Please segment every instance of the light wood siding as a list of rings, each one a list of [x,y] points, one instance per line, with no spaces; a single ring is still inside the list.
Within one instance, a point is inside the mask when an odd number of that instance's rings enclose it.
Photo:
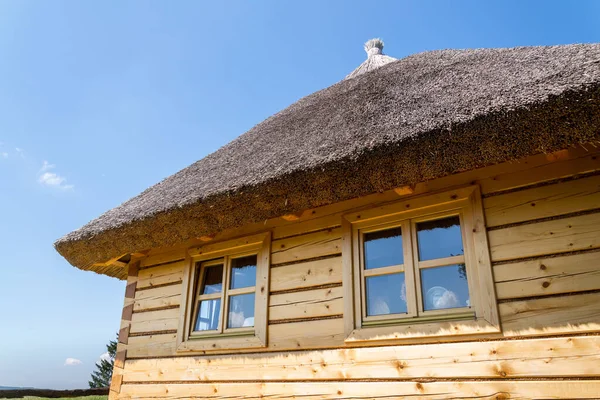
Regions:
[[[393,191],[304,212],[297,222],[274,220],[262,225],[272,229],[268,347],[191,356],[175,353],[185,247],[167,252],[154,251],[140,262],[128,343],[119,346],[127,349],[120,392],[110,398],[136,399],[159,398],[308,398],[397,398],[403,395],[420,395],[427,399],[464,398],[597,398],[600,391],[600,216],[600,161],[597,154],[574,148],[558,157],[539,155],[520,162],[490,167],[416,185],[414,195],[475,183],[481,186],[502,329],[502,334],[433,339],[419,338],[377,346],[349,347],[344,344],[341,251],[341,215],[347,211],[400,199]]]

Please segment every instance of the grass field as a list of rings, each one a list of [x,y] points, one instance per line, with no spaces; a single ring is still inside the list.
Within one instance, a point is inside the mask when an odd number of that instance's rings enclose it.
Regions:
[[[109,396],[86,396],[84,397],[77,397],[67,398],[53,399],[56,400],[107,400]],[[43,400],[48,398],[34,397],[27,396],[21,399],[32,400]],[[0,400],[3,400],[3,398],[0,398]]]

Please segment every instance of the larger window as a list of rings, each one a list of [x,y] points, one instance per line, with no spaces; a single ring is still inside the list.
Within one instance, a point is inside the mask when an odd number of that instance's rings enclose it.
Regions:
[[[471,187],[451,192],[414,199],[347,215],[344,220],[344,251],[346,302],[345,312],[347,341],[382,340],[419,336],[437,336],[497,332],[499,328],[489,256],[478,187]]]
[[[203,351],[266,346],[267,303],[270,247],[270,234],[266,233],[231,241],[218,243],[190,249],[189,254],[189,263],[184,274],[184,308],[178,334],[178,351]]]

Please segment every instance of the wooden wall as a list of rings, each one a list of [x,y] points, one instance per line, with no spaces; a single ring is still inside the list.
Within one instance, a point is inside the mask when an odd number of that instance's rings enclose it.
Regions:
[[[453,338],[447,343],[423,339],[387,346],[350,348],[344,345],[340,215],[350,209],[400,198],[392,191],[304,212],[295,223],[280,219],[238,230],[238,234],[271,227],[273,233],[268,338],[268,349],[183,357],[175,352],[185,248],[153,251],[141,263],[137,276],[130,275],[128,285],[133,311],[122,323],[125,334],[118,349],[126,352],[111,397],[120,399],[179,398],[278,398],[320,399],[325,398],[397,398],[401,395],[421,395],[427,399],[466,398],[599,398],[600,390],[600,154],[579,148],[548,155],[535,156],[519,162],[490,167],[416,185],[414,195],[474,183],[481,186],[503,333],[494,336]]]

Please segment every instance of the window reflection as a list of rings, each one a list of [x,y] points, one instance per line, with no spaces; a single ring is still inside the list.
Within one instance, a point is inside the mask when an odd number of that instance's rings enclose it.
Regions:
[[[425,311],[466,307],[470,307],[470,302],[467,279],[464,264],[456,265],[421,269],[421,283],[423,299],[423,308]]]
[[[464,254],[459,215],[435,220],[417,223],[417,235],[419,260],[423,261],[460,255]]]
[[[374,232],[364,234],[365,269],[372,269],[403,264],[403,252],[401,227]]]
[[[366,277],[366,295],[367,316],[407,313],[406,296],[406,290],[404,272],[394,274]]]
[[[213,299],[211,300],[203,300],[199,302],[198,312],[196,320],[196,324],[194,330],[196,331],[217,330],[219,322],[221,299]]]
[[[211,266],[205,268],[204,278],[202,286],[201,294],[207,294],[220,293],[222,289],[223,269],[223,264]]]
[[[230,289],[234,289],[255,286],[256,282],[256,271],[257,255],[247,256],[248,257],[235,258],[231,260],[231,276]]]
[[[254,327],[254,315],[255,293],[246,294],[231,296],[229,300],[228,328]]]

